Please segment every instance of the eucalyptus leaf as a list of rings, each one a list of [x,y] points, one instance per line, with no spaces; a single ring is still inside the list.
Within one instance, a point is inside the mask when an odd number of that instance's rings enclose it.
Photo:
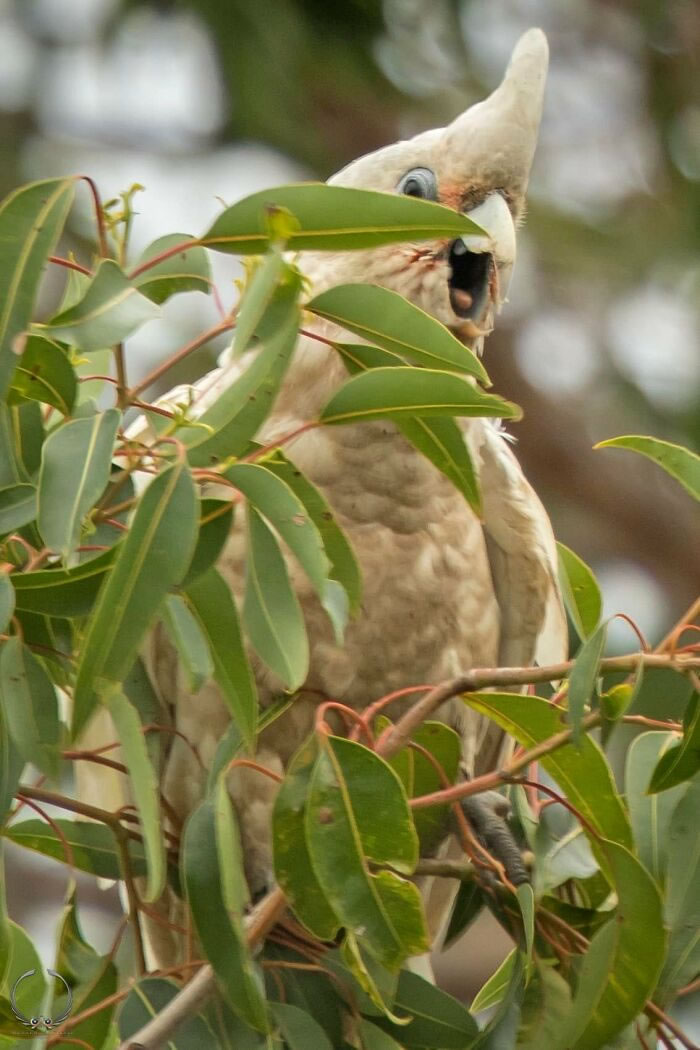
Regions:
[[[91,282],[79,302],[53,317],[49,323],[35,326],[39,334],[46,334],[70,343],[87,352],[102,350],[125,339],[144,323],[159,315],[158,308],[147,298],[139,292],[113,260],[102,259]]]
[[[276,237],[267,219],[269,212],[277,208],[287,208],[297,221],[299,227],[286,229],[286,247],[291,250],[347,250],[365,248],[406,240],[432,239],[484,232],[464,214],[434,203],[400,195],[309,182],[264,190],[247,197],[225,210],[203,236],[200,242],[216,250],[238,254],[262,254]]]
[[[183,292],[198,291],[209,293],[211,286],[211,275],[208,255],[205,249],[195,243],[187,247],[188,235],[175,233],[158,238],[145,248],[135,265],[135,269],[142,271],[133,279],[134,286],[144,295],[154,303],[161,304],[173,295]],[[183,250],[143,269],[145,264],[178,245],[183,245]]]
[[[8,399],[10,404],[26,400],[36,401],[52,406],[64,415],[70,415],[77,393],[77,382],[75,373],[68,359],[67,353],[55,343],[37,336],[29,336],[14,373]]]
[[[380,419],[451,416],[464,417],[491,417],[507,419],[519,419],[521,414],[517,406],[493,395],[485,393],[461,376],[447,372],[407,366],[376,368],[352,377],[334,393],[320,413],[320,421],[325,424],[345,424]]]
[[[685,447],[666,441],[645,436],[633,435],[625,435],[600,442],[594,446],[595,449],[606,448],[624,448],[640,453],[659,465],[669,474],[681,483],[688,493],[696,499],[700,501],[700,456]]]
[[[120,879],[122,875],[118,847],[113,831],[106,825],[91,821],[54,818],[54,826],[37,818],[16,822],[4,829],[3,835],[17,845],[55,859],[98,877],[109,879]],[[130,867],[134,875],[144,875],[146,870],[145,855],[140,843],[129,840]]]
[[[3,642],[0,654],[0,696],[11,737],[24,760],[37,766],[47,775],[55,778],[59,772],[61,730],[55,689],[43,665],[16,635]]]
[[[599,623],[602,609],[602,598],[598,584],[593,573],[580,557],[562,543],[557,543],[557,548],[559,563],[559,578],[566,607],[578,634],[582,641],[588,638],[596,629]]]
[[[0,205],[0,272],[3,290],[3,305],[0,314],[0,399],[5,395],[17,364],[17,353],[22,351],[21,336],[28,327],[44,265],[58,240],[73,199],[75,178],[60,178],[31,183],[13,191]]]

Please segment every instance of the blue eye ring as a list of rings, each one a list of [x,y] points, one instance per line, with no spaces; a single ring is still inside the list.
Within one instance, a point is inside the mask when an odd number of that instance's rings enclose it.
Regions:
[[[400,180],[397,187],[398,192],[402,194],[428,200],[437,200],[437,180],[433,171],[424,167],[416,167],[405,173]]]

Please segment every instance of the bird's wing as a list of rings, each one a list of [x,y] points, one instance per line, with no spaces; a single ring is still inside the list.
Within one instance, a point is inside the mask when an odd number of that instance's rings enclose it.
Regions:
[[[563,661],[568,653],[567,623],[558,583],[556,546],[549,518],[539,499],[525,478],[518,462],[501,433],[488,422],[481,427],[482,442],[478,450],[483,501],[483,524],[495,592],[501,612],[501,633],[498,662],[502,666],[525,666],[536,662],[541,665]]]

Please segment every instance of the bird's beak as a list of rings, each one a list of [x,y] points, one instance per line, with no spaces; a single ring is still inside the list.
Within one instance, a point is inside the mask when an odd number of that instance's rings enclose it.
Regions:
[[[452,308],[460,318],[479,321],[490,304],[497,310],[506,297],[516,254],[515,225],[506,201],[499,192],[494,192],[467,215],[486,232],[482,234],[464,235],[452,242],[449,252],[450,276],[450,295]]]

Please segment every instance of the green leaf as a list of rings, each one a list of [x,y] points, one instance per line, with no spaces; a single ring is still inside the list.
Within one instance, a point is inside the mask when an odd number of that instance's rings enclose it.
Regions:
[[[248,751],[254,753],[258,703],[255,684],[242,640],[238,614],[230,589],[216,569],[211,568],[187,586],[186,598],[207,640],[214,665],[214,675]]]
[[[309,660],[308,641],[302,611],[295,593],[291,586],[285,562],[273,532],[254,508],[249,505],[247,511],[248,557],[246,568],[246,583],[243,607],[243,619],[250,642],[263,662],[278,675],[289,689],[294,690],[302,686],[308,672]]]
[[[482,513],[481,497],[478,480],[463,432],[454,420],[449,418],[423,418],[393,420],[402,434],[446,476],[464,496],[477,515]],[[351,374],[378,367],[400,367],[404,363],[402,358],[386,350],[373,346],[358,344],[335,344]]]
[[[221,874],[221,887],[223,900],[230,919],[242,938],[244,930],[244,916],[250,901],[250,895],[244,873],[244,860],[238,827],[230,795],[228,790],[226,772],[218,777],[214,790],[216,842],[219,867]]]
[[[198,621],[183,600],[178,595],[167,595],[163,611],[164,621],[170,637],[179,654],[186,679],[187,689],[195,695],[214,673],[214,665],[206,638]]]
[[[599,587],[593,572],[576,554],[562,543],[557,543],[559,562],[559,579],[566,607],[578,634],[582,641],[588,638],[595,630],[599,623],[602,609],[602,599]]]
[[[362,1041],[363,1050],[402,1050],[400,1044],[380,1028],[366,1019],[361,1017],[358,1025],[359,1033],[361,1037]]]
[[[326,424],[343,424],[385,418],[411,418],[415,416],[472,416],[517,419],[521,414],[517,406],[482,391],[466,379],[451,373],[407,366],[400,367],[376,368],[352,377],[333,395],[320,414],[320,421]]]
[[[14,191],[0,204],[0,272],[4,294],[0,320],[0,398],[4,396],[17,364],[17,351],[21,352],[21,344],[18,339],[28,326],[46,257],[51,254],[61,232],[73,198],[75,181],[72,177],[31,183]]]
[[[297,300],[301,285],[297,276],[292,280],[278,288],[256,332],[261,343],[260,350],[251,363],[201,416],[198,422],[213,429],[208,437],[200,427],[192,431],[188,454],[189,461],[196,466],[210,466],[215,459],[234,457],[243,453],[268,414],[289,365],[296,344],[300,317]]]
[[[662,754],[652,774],[648,789],[649,793],[665,791],[692,778],[700,769],[700,694],[695,692],[688,705],[684,719],[684,732],[682,741],[677,743]]]
[[[671,999],[676,991],[694,979],[700,971],[700,840],[697,816],[700,809],[700,776],[696,776],[687,787],[671,816],[668,828],[666,885],[664,919],[670,934],[667,955],[654,999],[663,1004]]]
[[[280,1002],[274,1002],[269,1005],[272,1015],[284,1038],[286,1046],[291,1050],[334,1050],[324,1031],[315,1019],[304,1011],[293,1005]]]
[[[427,951],[428,942],[417,888],[389,871],[370,873],[369,862],[389,864],[398,871],[409,873],[416,867],[418,843],[401,783],[391,767],[371,751],[351,741],[330,736],[323,741],[312,775],[305,816],[306,834],[312,866],[328,902],[341,921],[356,934],[383,965],[395,970],[406,957]]]
[[[372,343],[419,365],[434,369],[447,369],[471,374],[489,386],[488,375],[478,358],[439,321],[397,293],[376,285],[355,283],[336,286],[322,293],[306,304],[306,309],[348,330]]]
[[[192,560],[181,586],[185,589],[194,581],[216,563],[220,555],[232,529],[234,509],[233,504],[213,499],[201,500],[199,530]]]
[[[578,1050],[598,1050],[637,1016],[655,985],[664,958],[666,937],[663,925],[660,895],[651,877],[631,853],[616,842],[606,841],[603,846],[613,875],[618,897],[618,908],[614,919],[594,935],[584,961],[567,1026],[557,1047],[574,1047]]]
[[[246,287],[238,309],[233,346],[233,356],[237,357],[245,352],[273,296],[275,289],[280,282],[283,275],[290,273],[290,268],[277,248],[272,248],[256,268]]]
[[[190,563],[196,538],[197,504],[192,479],[184,463],[177,463],[157,476],[147,488],[138,505],[125,540],[120,544],[113,568],[101,590],[84,638],[74,693],[74,733],[79,734],[95,705],[94,690],[98,677],[119,683],[127,673],[168,589],[181,581]]]
[[[91,282],[81,300],[73,306],[53,317],[49,323],[35,326],[40,334],[47,334],[68,342],[86,352],[101,350],[124,340],[145,322],[159,315],[159,310],[151,301],[139,292],[113,260],[102,259]]]
[[[211,286],[211,275],[208,255],[205,249],[194,242],[191,247],[183,247],[182,251],[150,266],[133,278],[133,284],[144,295],[154,303],[161,304],[173,295],[181,292],[198,291],[209,293]],[[139,269],[147,262],[177,245],[184,245],[189,238],[186,234],[173,233],[156,239],[143,252],[135,265],[135,269]]]
[[[149,757],[138,713],[119,687],[109,686],[102,692],[102,697],[108,708],[118,734],[125,763],[128,769],[144,842],[147,870],[147,885],[144,898],[149,902],[157,899],[163,891],[165,884],[166,868],[165,849],[160,810],[160,798],[158,781]]]
[[[491,1008],[503,1000],[509,987],[514,970],[519,954],[518,948],[513,948],[475,996],[470,1007],[470,1013],[477,1013]]]
[[[481,229],[463,214],[434,203],[396,194],[354,189],[311,182],[264,190],[247,197],[225,210],[200,240],[213,249],[238,254],[260,254],[268,249],[272,236],[265,215],[270,207],[287,208],[299,222],[299,230],[290,229],[286,247],[290,250],[345,250],[367,248],[400,241],[455,237],[461,234],[484,233]]]
[[[321,940],[332,940],[337,933],[340,923],[329,903],[314,871],[305,832],[305,823],[310,783],[318,753],[315,737],[311,737],[299,749],[288,764],[285,777],[275,798],[272,820],[275,878],[298,918]]]
[[[37,525],[47,546],[68,559],[79,543],[83,519],[104,492],[109,480],[113,447],[122,413],[115,409],[110,409],[91,418],[70,421],[55,429],[44,442],[37,494],[38,504]]]
[[[523,922],[523,926],[525,937],[525,953],[528,961],[532,961],[532,954],[534,941],[535,923],[535,900],[532,886],[528,883],[523,883],[518,886],[516,891]]]
[[[0,570],[0,633],[4,632],[10,621],[14,612],[15,604],[15,597],[12,579],[7,571]]]
[[[342,641],[343,632],[347,621],[348,599],[338,601],[338,584],[329,578],[331,566],[324,549],[322,537],[313,520],[307,513],[305,506],[286,482],[264,465],[253,463],[240,463],[229,468],[225,475],[274,528],[298,560],[312,584],[332,622],[338,641]]]
[[[42,963],[32,942],[23,928],[9,919],[7,927],[8,942],[7,946],[8,954],[4,978],[0,988],[0,995],[7,999],[17,978],[32,969],[36,972],[20,983],[16,990],[16,999],[18,1007],[25,1017],[37,1016],[46,994],[46,983],[43,973]],[[9,1044],[14,1049],[16,1044]]]
[[[666,441],[645,436],[629,435],[610,439],[597,443],[594,448],[616,447],[630,449],[643,455],[655,462],[679,482],[696,500],[700,500],[700,456],[685,447]]]
[[[23,768],[25,763],[12,739],[9,732],[8,721],[4,709],[4,705],[0,703],[0,825],[4,822],[11,807]],[[2,919],[2,889],[0,885],[0,923]],[[2,930],[0,926],[0,941],[2,937]],[[2,972],[0,968],[0,977]]]
[[[454,783],[457,778],[461,756],[461,742],[458,734],[443,723],[428,721],[412,733],[412,741],[429,753],[440,767],[449,783]],[[434,764],[421,751],[409,746],[395,756],[390,764],[398,771],[394,760],[407,761],[409,766],[409,784],[402,780],[409,796],[413,798],[433,793],[443,788],[444,784]],[[432,856],[446,836],[449,811],[449,805],[437,805],[413,811],[414,826],[418,835],[423,856]]]
[[[149,1021],[163,1010],[181,990],[180,986],[173,981],[161,978],[145,977],[134,985],[119,1010],[118,1017],[119,1037],[126,1043]],[[199,1015],[183,1021],[168,1041],[168,1050],[200,1050],[215,1046],[213,1034],[205,1019]]]
[[[22,483],[0,489],[0,535],[4,535],[14,531],[35,519],[37,508],[37,497],[35,485]]]
[[[113,548],[88,561],[70,569],[55,568],[24,573],[13,573],[12,578],[15,589],[17,610],[69,617],[83,616],[91,611],[99,590],[115,559],[117,548]]]
[[[16,635],[4,642],[0,656],[0,695],[7,719],[9,731],[18,750],[26,762],[31,762],[49,776],[55,778],[58,774],[60,763],[60,745],[61,733],[55,689],[42,664]]]
[[[579,749],[568,745],[541,757],[540,761],[545,770],[555,779],[566,795],[569,801],[601,837],[612,840],[629,849],[634,849],[631,829],[625,809],[617,792],[611,771],[599,746],[588,736],[583,736]],[[530,748],[548,739],[561,731],[560,712],[540,697],[501,693],[467,694],[463,700],[469,706],[486,715],[515,737],[523,747]],[[592,848],[605,874],[612,877],[607,855],[600,847],[597,837],[589,835]]]
[[[331,564],[330,577],[342,586],[348,597],[350,611],[354,613],[359,610],[362,592],[362,582],[360,570],[352,548],[345,535],[334,519],[332,510],[321,493],[284,455],[278,448],[271,457],[266,459],[264,464],[267,469],[285,481],[303,505],[306,512],[315,525],[321,535],[325,552]]]
[[[76,376],[65,351],[53,342],[36,336],[30,336],[27,340],[24,350],[17,364],[8,396],[8,403],[12,404],[26,400],[32,400],[53,406],[64,415],[70,414],[76,397],[77,385]]]
[[[398,1026],[392,1024],[383,1017],[373,1018],[373,1023],[392,1034],[402,1047],[439,1047],[443,1050],[463,1050],[472,1045],[479,1034],[478,1026],[468,1010],[454,998],[419,976],[403,969],[400,974],[394,1002],[394,1010],[412,1018],[409,1024]]]
[[[250,957],[239,917],[227,911],[222,888],[222,878],[216,836],[216,807],[220,799],[216,803],[211,799],[205,799],[191,814],[185,827],[181,861],[182,876],[197,935],[230,1005],[235,1013],[258,1031],[267,1031],[268,1027],[262,984]]]
[[[458,891],[453,903],[446,934],[444,935],[443,947],[447,948],[465,932],[480,913],[484,905],[484,899],[481,889],[475,881],[464,881],[460,883]]]
[[[625,794],[639,857],[647,869],[661,885],[664,879],[666,866],[666,842],[671,815],[684,792],[684,786],[677,786],[660,794],[647,794],[649,770],[655,766],[661,756],[668,754],[677,738],[674,734],[662,732],[645,732],[636,737],[627,751],[625,773]]]
[[[571,992],[569,984],[559,972],[546,963],[540,963],[536,968],[534,979],[531,980],[526,991],[522,1008],[522,1021],[518,1037],[518,1050],[538,1050],[556,1043],[560,1032],[567,1023],[571,1008]]]
[[[572,730],[572,737],[575,745],[579,747],[581,735],[581,724],[586,708],[596,688],[600,662],[605,647],[607,635],[607,623],[602,623],[581,646],[568,677],[568,709]]]
[[[67,842],[72,858],[72,866],[96,876],[111,879],[120,879],[122,874],[116,840],[111,829],[106,825],[91,821],[54,818],[54,822],[61,833],[61,838],[53,826],[39,819],[31,819],[13,824],[4,829],[3,835],[18,845],[65,863],[71,863],[65,846]],[[142,875],[146,873],[145,855],[140,843],[129,839],[129,852],[133,875]]]
[[[95,979],[86,986],[79,986],[74,992],[73,1012],[77,1014],[103,1003],[106,1004],[94,1014],[70,1029],[70,1038],[81,1040],[87,1045],[104,1050],[104,1045],[109,1033],[115,1006],[109,999],[117,992],[118,972],[116,967],[109,957],[105,957]]]

